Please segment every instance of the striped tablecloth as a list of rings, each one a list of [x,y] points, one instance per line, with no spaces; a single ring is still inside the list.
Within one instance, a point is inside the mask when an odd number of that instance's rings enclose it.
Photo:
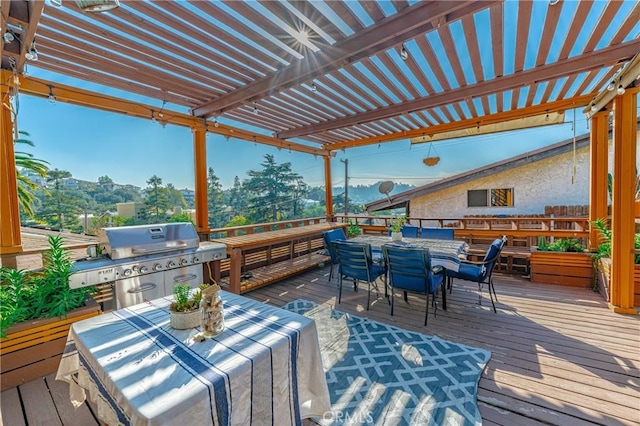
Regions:
[[[372,235],[361,235],[349,240],[351,241],[371,243],[372,248],[379,249],[384,244],[390,244],[390,243],[429,248],[432,265],[438,265],[453,271],[458,271],[462,259],[466,259],[466,253],[468,249],[467,243],[463,241],[453,240],[428,239],[403,237],[401,242],[393,242],[390,236]]]
[[[321,417],[330,410],[328,389],[323,371],[316,327],[313,321],[300,315],[254,301],[242,296],[221,291],[225,312],[225,331],[216,338],[198,342],[192,339],[198,330],[174,330],[169,325],[168,307],[171,298],[164,298],[115,311],[73,324],[69,332],[67,346],[55,379],[70,382],[71,398],[73,405],[83,404],[87,394],[97,404],[99,419],[112,426],[118,424],[147,425],[270,425],[301,424],[301,419],[313,416]]]

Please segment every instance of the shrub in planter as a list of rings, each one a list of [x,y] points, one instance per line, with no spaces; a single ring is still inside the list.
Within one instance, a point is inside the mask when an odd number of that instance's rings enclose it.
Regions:
[[[69,252],[63,248],[62,238],[58,236],[48,236],[49,250],[43,254],[43,269],[34,271],[16,270],[4,267],[0,268],[0,336],[5,338],[5,331],[14,324],[27,320],[43,318],[65,317],[67,313],[78,307],[84,306],[85,302],[94,291],[93,287],[74,289],[69,288],[69,279],[72,267]]]
[[[590,253],[585,253],[581,241],[574,238],[561,238],[557,239],[552,243],[547,243],[545,239],[540,238],[537,251],[532,251],[530,259],[532,281],[553,284],[575,286],[588,288],[593,286],[594,271]]]
[[[72,267],[69,255],[62,246],[62,238],[51,236],[49,240],[50,249],[43,255],[44,269],[35,271],[15,270],[5,267],[0,269],[0,329],[3,338],[0,348],[2,361],[0,370],[2,374],[1,390],[7,389],[56,371],[64,348],[69,328],[73,322],[100,314],[100,306],[89,296],[94,288],[70,289],[68,282]]]

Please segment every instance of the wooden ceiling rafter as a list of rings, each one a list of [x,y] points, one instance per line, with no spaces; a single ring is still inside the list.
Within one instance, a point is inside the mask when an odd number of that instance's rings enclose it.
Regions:
[[[558,24],[561,13],[564,6],[564,2],[558,2],[557,4],[548,6],[547,14],[542,32],[541,40],[539,46],[538,53],[536,57],[535,66],[537,67],[545,64],[547,60],[552,43],[558,27]]]
[[[317,107],[318,104],[307,103],[306,105],[294,98],[282,96],[274,96],[265,101],[269,102],[280,109],[302,117],[306,115],[315,121],[330,120],[336,116],[331,114],[325,109],[321,109]]]
[[[640,2],[636,2],[632,10],[611,40],[610,44],[617,44],[622,43],[629,34],[637,24],[640,20]]]
[[[164,68],[178,75],[182,73],[184,77],[194,81],[202,81],[203,84],[209,84],[210,91],[217,91],[225,93],[217,87],[221,82],[210,78],[210,74],[202,70],[195,71],[187,64],[181,67],[179,67],[168,61],[162,60],[156,57],[132,48],[126,45],[126,39],[115,34],[113,34],[113,41],[119,43],[119,53],[123,56],[133,58],[142,63],[148,63],[153,65],[157,68]],[[51,27],[40,27],[38,36],[64,42],[64,44],[95,53],[100,50],[105,57],[114,56],[110,51],[100,47],[101,39],[95,35],[79,31],[76,28],[65,23],[59,23],[55,28]]]
[[[474,75],[476,82],[480,82],[485,80],[479,46],[475,23],[472,15],[467,15],[461,20],[466,43]]]
[[[503,31],[503,21],[504,17],[503,2],[490,7],[490,12],[491,40],[493,56],[494,73],[494,77],[502,77],[504,73],[504,44],[503,40],[504,36]]]
[[[350,67],[349,74],[359,82],[366,82],[370,83],[366,85],[374,94],[387,104],[393,104],[394,102],[390,96],[385,91],[391,91],[381,80],[380,84],[375,83],[367,76],[356,67]],[[381,101],[376,101],[379,103]]]
[[[392,60],[388,51],[386,51],[376,56],[381,62],[388,72],[396,78],[405,90],[406,90],[411,94],[414,99],[420,97],[420,93],[419,92],[412,82],[410,82],[406,75],[400,71],[396,64]]]
[[[616,1],[610,1],[612,2],[607,2],[607,4],[584,48],[583,49],[584,52],[590,52],[594,50],[609,26],[617,13],[622,6],[622,2]]]
[[[432,84],[426,76],[423,69],[419,66],[415,58],[411,54],[404,63],[408,67],[410,71],[413,76],[426,92],[427,95],[435,93],[435,89],[434,89]],[[397,66],[394,68],[398,69],[398,73],[404,76],[404,72],[400,71]],[[412,87],[414,86],[411,80],[407,80]]]
[[[286,68],[282,69],[278,74],[278,84],[273,84],[274,79],[272,75],[259,79],[228,95],[220,97],[193,110],[194,115],[205,116],[226,111],[242,100],[258,98],[272,92],[276,92],[315,78],[323,74],[339,69],[351,60],[367,57],[419,35],[428,30],[431,24],[424,21],[423,16],[446,17],[459,9],[463,8],[470,13],[472,9],[466,8],[468,2],[423,2],[417,3],[389,17],[334,45],[329,49],[325,49],[314,55],[310,55]],[[481,10],[494,2],[471,2],[475,10]],[[334,6],[341,2],[332,2]]]
[[[351,9],[342,2],[328,2],[328,5],[339,18],[354,32],[358,32],[364,30],[364,25],[358,18],[351,10]]]
[[[212,45],[216,46],[216,50],[239,63],[243,63],[249,65],[253,68],[261,68],[263,73],[268,72],[269,68],[275,69],[282,64],[272,57],[253,47],[245,43],[242,44],[242,49],[234,49],[228,46],[241,42],[237,38],[225,31],[215,26],[210,25],[205,16],[215,17],[219,14],[216,7],[207,2],[199,1],[191,1],[190,4],[198,8],[202,11],[202,16],[179,4],[179,2],[164,2],[162,3],[168,12],[197,27],[205,29],[208,34],[212,37]],[[229,16],[224,19],[231,19]],[[213,14],[210,13],[210,8]]]
[[[41,54],[45,56],[51,56],[55,55],[59,58],[75,64],[80,64],[99,73],[104,73],[106,69],[111,73],[134,81],[140,72],[148,74],[144,84],[160,88],[168,92],[179,93],[196,101],[205,97],[211,93],[207,86],[199,84],[188,84],[156,69],[130,60],[125,58],[117,57],[110,52],[103,52],[88,46],[78,46],[71,40],[67,43],[65,37],[59,36],[54,39],[48,39],[46,46],[41,48]]]
[[[451,66],[458,87],[466,86],[468,82],[466,80],[459,57],[459,54],[451,34],[451,27],[448,25],[438,28],[437,33],[438,34],[446,52],[447,52],[446,58]],[[441,61],[446,60],[443,57]]]
[[[226,72],[216,74],[220,79],[225,80],[230,87],[237,87],[237,81],[248,83],[257,73],[247,75],[249,69],[244,66],[240,72],[236,62],[229,61],[226,57],[210,51],[203,51],[200,46],[186,37],[177,37],[173,32],[154,23],[122,7],[118,9],[118,16],[124,19],[118,20],[108,14],[93,14],[91,17],[114,31],[120,31],[124,34],[127,34],[135,40],[140,40],[153,46],[157,47],[156,52],[170,52],[179,57],[200,65],[204,69],[212,69],[223,68]],[[127,2],[128,7],[141,7],[141,2]],[[123,20],[131,23],[138,23],[138,25],[124,25]],[[84,25],[86,30],[90,31],[92,27]]]
[[[38,2],[34,1],[26,2],[28,10],[28,20],[27,25],[21,34],[21,43],[20,56],[17,62],[17,70],[22,73],[26,60],[26,53],[34,44],[37,28],[40,18],[44,9],[44,1]]]
[[[593,0],[585,0],[579,2],[575,13],[558,57],[558,60],[563,60],[568,58],[570,53],[574,46],[580,32],[581,31],[593,4]]]
[[[347,126],[352,123],[372,121],[393,116],[405,112],[448,104],[448,103],[464,99],[469,96],[476,97],[522,87],[535,82],[557,79],[573,72],[582,72],[611,65],[630,58],[640,49],[640,38],[615,46],[611,46],[579,56],[562,60],[539,67],[508,75],[496,80],[490,80],[436,94],[425,98],[396,104],[389,107],[366,112],[334,120],[330,123],[320,123],[301,130],[280,133],[278,137],[285,139],[295,137],[300,137],[305,135],[338,127]]]
[[[388,90],[395,96],[404,101],[409,99],[406,96],[389,78],[371,59],[367,58],[362,61],[361,64],[364,67],[378,79],[385,87]]]
[[[520,46],[526,46],[529,42],[529,32],[532,14],[533,3],[532,0],[522,0],[517,3],[518,7],[517,28],[516,34],[515,47],[514,73],[524,70],[525,58],[527,49],[517,48]]]
[[[427,38],[422,36],[415,39],[431,70],[435,76],[438,82],[444,91],[451,89],[447,78],[444,71],[440,65],[440,62],[431,45]],[[432,93],[436,93],[435,91]]]
[[[288,2],[304,16],[319,27],[325,33],[335,41],[341,40],[345,37],[344,33],[330,20],[316,9],[312,3],[304,0],[294,0]],[[274,3],[269,1],[266,3]]]
[[[430,127],[365,139],[353,140],[346,140],[339,143],[324,144],[322,147],[328,150],[334,150],[358,147],[427,135],[433,135],[450,131],[476,127],[480,125],[492,124],[512,120],[518,118],[524,118],[552,112],[558,112],[581,107],[588,104],[596,93],[591,93],[586,95],[578,96],[574,98],[557,101],[524,108],[519,110],[502,112],[444,124],[431,126]]]

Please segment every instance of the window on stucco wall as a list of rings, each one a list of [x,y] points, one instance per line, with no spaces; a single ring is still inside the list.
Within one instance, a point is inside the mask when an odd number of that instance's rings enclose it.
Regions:
[[[480,190],[467,190],[468,200],[468,207],[513,207],[513,188],[500,188],[502,189]]]

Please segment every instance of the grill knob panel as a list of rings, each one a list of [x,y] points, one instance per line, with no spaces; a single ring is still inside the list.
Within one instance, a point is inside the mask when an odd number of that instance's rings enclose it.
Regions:
[[[139,272],[142,274],[144,274],[148,272],[148,267],[144,266],[142,266],[141,268],[140,266]]]
[[[160,271],[162,269],[162,265],[158,263],[154,264],[154,265],[152,269],[155,271]]]
[[[126,269],[123,271],[123,275],[126,277],[127,277],[131,276],[133,271],[130,269]]]
[[[199,263],[200,261],[200,259],[196,256],[195,256],[192,261],[195,265],[195,263]]]
[[[187,259],[181,259],[180,261],[180,265],[186,265],[188,263]]]
[[[176,266],[175,262],[172,260],[167,263],[167,268],[172,268]]]

